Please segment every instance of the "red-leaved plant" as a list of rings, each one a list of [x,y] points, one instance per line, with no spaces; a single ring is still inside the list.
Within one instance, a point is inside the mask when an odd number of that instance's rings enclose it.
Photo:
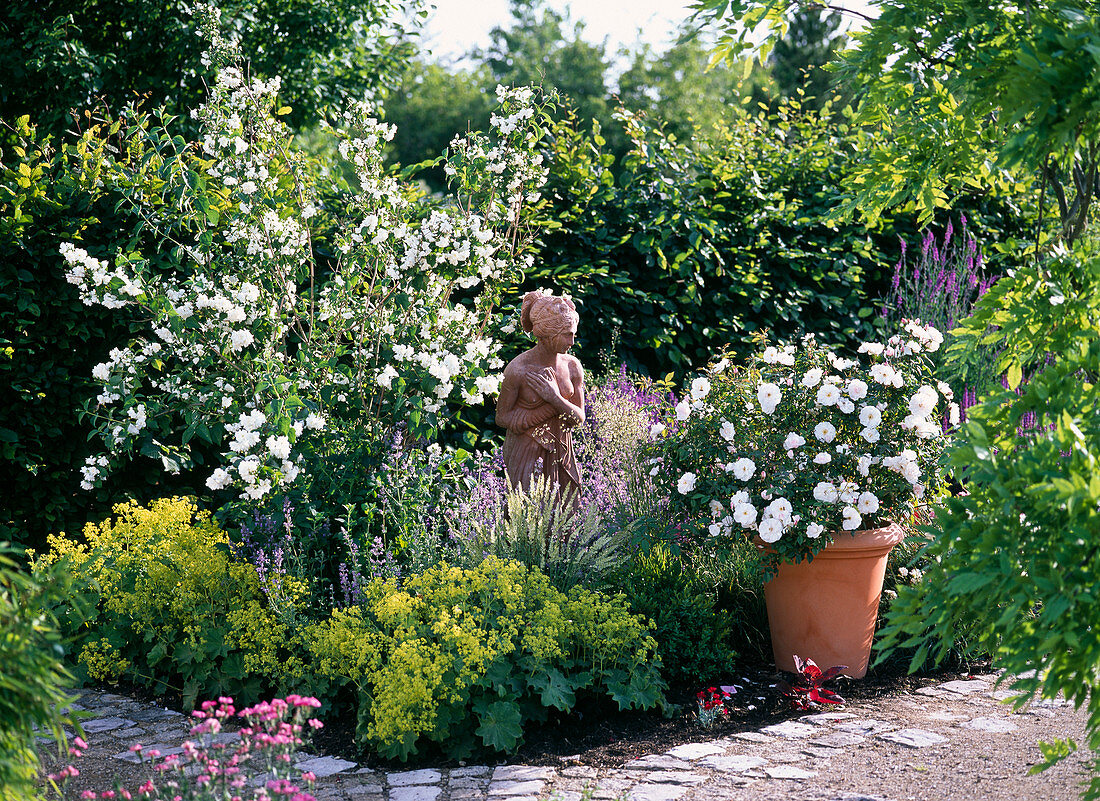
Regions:
[[[803,659],[797,655],[793,655],[798,677],[794,683],[782,682],[779,686],[796,709],[805,710],[813,709],[818,704],[842,704],[845,700],[834,691],[823,688],[824,683],[834,678],[848,667],[844,665],[834,666],[823,672],[812,659]]]

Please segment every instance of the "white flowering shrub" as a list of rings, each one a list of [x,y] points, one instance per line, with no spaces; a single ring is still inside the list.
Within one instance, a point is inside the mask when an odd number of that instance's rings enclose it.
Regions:
[[[725,358],[710,367],[706,375],[695,378],[663,429],[656,428],[652,471],[666,483],[674,503],[697,515],[713,537],[755,536],[772,547],[771,567],[782,561],[804,561],[829,543],[837,532],[865,529],[910,517],[914,504],[939,485],[936,462],[944,446],[943,412],[957,423],[958,409],[947,386],[933,381],[928,354],[939,348],[943,336],[933,328],[910,321],[904,334],[892,337],[886,344],[866,343],[859,348],[860,359],[841,358],[807,337],[801,347],[766,347],[745,367],[735,367]]]
[[[103,389],[87,410],[105,447],[84,466],[84,488],[94,487],[112,466],[139,454],[158,459],[169,472],[195,467],[195,443],[219,452],[219,463],[203,467],[210,490],[232,488],[247,502],[321,478],[334,487],[355,462],[350,454],[380,451],[379,443],[398,429],[416,437],[431,437],[443,423],[447,401],[479,402],[499,389],[500,345],[488,323],[502,285],[522,265],[527,239],[518,222],[523,204],[536,201],[545,173],[535,152],[546,110],[530,89],[500,89],[492,131],[454,140],[446,168],[455,178],[455,197],[433,202],[382,169],[382,150],[395,129],[375,119],[367,105],[352,106],[331,129],[358,185],[345,208],[322,208],[335,191],[323,182],[340,170],[321,169],[296,149],[278,102],[279,80],[246,77],[232,48],[208,25],[212,45],[205,60],[217,68],[208,103],[191,114],[201,123],[202,141],[188,145],[177,139],[175,152],[152,154],[163,160],[164,198],[136,192],[131,200],[156,231],[164,214],[189,214],[198,221],[191,241],[165,241],[163,246],[178,248],[185,269],[170,275],[152,273],[140,252],[93,253],[96,243],[60,243],[69,281],[78,287],[85,303],[127,310],[145,322],[134,341],[113,350],[92,372]],[[160,138],[135,125],[110,170],[120,176]],[[319,219],[327,220],[330,247],[318,248]]]

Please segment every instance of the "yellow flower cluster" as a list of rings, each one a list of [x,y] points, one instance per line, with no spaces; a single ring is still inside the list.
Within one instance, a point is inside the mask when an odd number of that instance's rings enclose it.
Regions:
[[[86,643],[81,650],[78,657],[78,662],[85,665],[88,674],[92,679],[114,685],[122,675],[130,667],[130,662],[121,656],[120,651],[105,638]]]

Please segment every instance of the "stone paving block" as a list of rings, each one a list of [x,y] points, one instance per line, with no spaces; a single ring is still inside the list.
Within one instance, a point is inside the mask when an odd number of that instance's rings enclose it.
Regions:
[[[442,779],[442,775],[439,770],[431,769],[423,769],[419,770],[391,773],[386,776],[386,780],[391,787],[418,785],[426,785],[439,783]]]
[[[818,733],[817,728],[811,725],[794,721],[785,721],[779,724],[763,727],[761,731],[778,737],[794,739],[807,737]]]
[[[300,762],[295,764],[295,768],[303,772],[309,771],[315,774],[318,778],[322,778],[346,771],[356,767],[357,763],[329,756],[320,756]]]
[[[877,737],[913,748],[926,748],[947,742],[947,738],[936,733],[924,730],[911,728],[891,732],[879,733]]]
[[[836,758],[836,752],[834,749],[811,746],[803,749],[803,752],[808,756],[820,759],[831,760]]]
[[[791,763],[804,761],[807,757],[801,750],[797,752],[771,752],[764,755],[765,760],[769,762],[782,763]]]
[[[804,770],[800,768],[788,765],[778,765],[762,768],[768,777],[775,779],[802,780],[812,778],[816,776],[815,772]]]
[[[839,730],[864,735],[871,735],[890,730],[895,729],[896,725],[888,722],[874,719],[862,719],[864,720],[847,721],[839,723],[833,727]]]
[[[561,769],[560,773],[563,777],[588,779],[595,778],[598,772],[596,768],[585,766],[571,766]]]
[[[453,769],[449,771],[449,776],[452,778],[478,777],[486,777],[494,770],[488,766],[476,765],[474,766],[465,766]]]
[[[958,694],[965,695],[990,689],[990,685],[984,681],[976,680],[955,680],[938,685],[938,689]]]
[[[693,767],[690,761],[665,754],[660,755],[647,755],[624,764],[623,768],[638,769],[688,770]]]
[[[935,698],[949,698],[956,697],[948,692],[942,691],[935,685],[918,688],[915,692],[920,695]]]
[[[811,740],[811,744],[828,748],[845,748],[861,744],[866,741],[866,737],[852,732],[833,732]]]
[[[489,796],[523,796],[541,793],[546,783],[541,780],[530,780],[522,781],[504,780],[502,781],[494,781],[489,785],[488,792]]]
[[[696,760],[708,756],[717,755],[725,753],[725,748],[713,744],[705,743],[690,743],[675,747],[666,752],[667,755],[678,759],[691,760]]]
[[[130,711],[127,716],[134,721],[145,723],[159,721],[170,718],[175,719],[183,717],[179,712],[161,708],[153,707]]]
[[[119,717],[113,716],[87,720],[82,722],[82,726],[86,734],[93,734],[110,731],[115,729],[132,727],[135,725],[135,721]]]
[[[390,801],[435,801],[442,791],[438,786],[422,785],[392,787],[389,792],[389,797]]]
[[[1010,720],[1003,718],[983,716],[959,724],[960,727],[992,733],[1006,733],[1018,731],[1018,727]]]
[[[824,725],[835,723],[841,721],[854,719],[857,717],[854,713],[846,712],[834,712],[830,713],[821,713],[803,716],[799,718],[799,722]]]
[[[114,729],[107,732],[110,736],[121,739],[136,739],[144,738],[146,734],[146,729],[136,726]]]
[[[747,770],[765,765],[766,761],[761,757],[745,755],[735,755],[731,756],[710,756],[700,760],[700,764],[705,765],[723,773],[739,773]]]
[[[488,786],[488,779],[481,777],[458,777],[450,776],[447,782],[448,789],[456,789],[483,788]]]
[[[552,801],[581,801],[584,793],[576,791],[555,791],[551,796]]]
[[[687,785],[698,784],[707,781],[708,775],[693,772],[683,771],[653,771],[645,775],[644,781],[648,783]]]
[[[729,739],[734,739],[756,743],[764,743],[771,742],[772,738],[759,732],[753,731],[748,731],[746,732],[742,732],[731,735]]]
[[[930,720],[940,722],[954,722],[968,719],[966,715],[961,714],[944,710],[939,710],[929,713],[926,717]]]
[[[555,774],[554,769],[546,767],[539,767],[519,765],[498,766],[493,772],[492,777],[493,781],[514,781],[547,780],[553,778]]]
[[[348,796],[357,798],[372,795],[382,796],[383,792],[382,785],[372,784],[353,784],[344,787],[344,791]]]
[[[627,795],[628,801],[674,801],[687,792],[688,788],[664,784],[638,784]]]

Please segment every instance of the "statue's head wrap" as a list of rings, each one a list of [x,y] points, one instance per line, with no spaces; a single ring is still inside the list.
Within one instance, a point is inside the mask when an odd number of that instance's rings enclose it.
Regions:
[[[574,302],[567,296],[555,296],[545,291],[531,291],[524,296],[521,309],[521,324],[524,331],[533,334],[538,339],[560,335],[579,323],[579,317]]]

